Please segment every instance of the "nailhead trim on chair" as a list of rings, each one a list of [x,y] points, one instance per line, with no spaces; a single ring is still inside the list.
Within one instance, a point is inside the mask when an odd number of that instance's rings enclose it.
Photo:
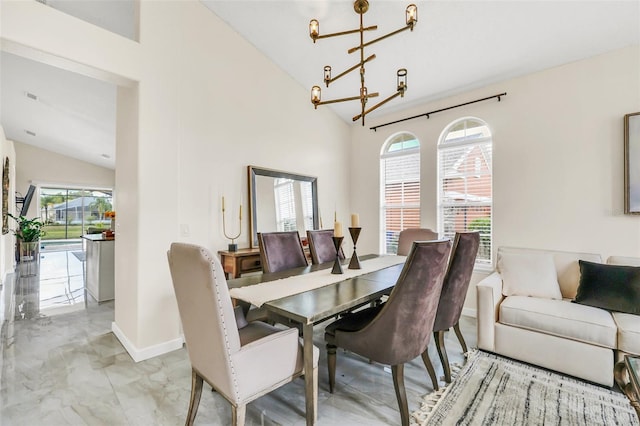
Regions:
[[[226,323],[223,315],[221,315],[221,322],[223,329],[225,340],[225,345],[229,359],[232,375],[234,385],[234,389],[236,401],[240,401],[239,389],[236,377],[236,375],[229,343]],[[201,251],[205,258],[209,260],[213,274],[214,281],[217,282],[216,270],[214,261],[205,251]],[[214,285],[218,306],[221,313],[222,311],[222,306],[221,297],[217,285]]]

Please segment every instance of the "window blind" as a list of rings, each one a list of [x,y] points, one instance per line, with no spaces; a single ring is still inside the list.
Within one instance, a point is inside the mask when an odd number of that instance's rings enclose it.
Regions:
[[[382,159],[383,195],[382,211],[383,217],[383,233],[384,249],[386,253],[392,254],[397,252],[397,242],[400,231],[407,228],[420,226],[420,164],[419,145],[412,143],[409,149],[400,150],[394,149],[395,144],[390,144]],[[404,141],[403,146],[409,145]]]

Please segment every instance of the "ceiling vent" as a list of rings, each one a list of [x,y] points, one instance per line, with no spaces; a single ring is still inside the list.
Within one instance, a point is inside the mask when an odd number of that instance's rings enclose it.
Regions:
[[[28,135],[33,136],[35,137],[36,135],[36,133],[32,131],[29,130],[25,130],[25,131]]]
[[[38,96],[34,94],[29,92],[25,92],[26,97],[33,100],[37,101],[38,100]]]

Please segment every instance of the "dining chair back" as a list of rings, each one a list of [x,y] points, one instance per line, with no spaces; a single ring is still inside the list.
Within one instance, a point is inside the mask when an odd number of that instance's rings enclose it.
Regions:
[[[258,233],[259,246],[262,268],[265,273],[277,272],[288,269],[299,267],[307,266],[308,264],[300,238],[297,231],[287,231],[285,232],[280,232]]]
[[[409,425],[409,419],[403,371],[405,363],[424,353],[428,345],[436,313],[451,247],[451,240],[435,240],[437,241],[414,242],[401,273],[386,303],[380,307],[371,307],[345,316],[326,327],[325,334],[329,372],[330,388],[331,393],[335,385],[336,359],[336,348],[340,347],[363,356],[373,361],[391,366],[395,390],[401,416],[402,425]]]
[[[325,230],[307,230],[307,239],[311,256],[312,264],[317,264],[335,261],[336,255],[336,250],[333,239],[334,233],[334,229],[329,229]],[[341,246],[338,253],[340,260],[345,258],[342,247]]]
[[[243,426],[248,403],[303,374],[303,352],[296,329],[280,329],[262,322],[246,323],[241,317],[241,310],[234,311],[223,270],[217,258],[207,249],[196,245],[181,243],[172,243],[167,255],[187,349],[192,369],[192,387],[186,425],[191,425],[195,419],[202,391],[204,380],[232,405],[231,424]],[[317,390],[317,361],[313,370],[314,386]]]
[[[407,228],[400,232],[398,240],[398,244],[397,255],[406,256],[411,248],[414,241],[424,241],[437,240],[438,236],[437,232],[427,228]]]
[[[459,321],[466,297],[479,247],[480,239],[478,230],[473,232],[456,232],[454,239],[451,256],[445,277],[433,329],[436,346],[445,374],[445,380],[451,383],[451,373],[444,341],[444,332],[453,327],[464,353],[467,353],[467,347],[459,326]]]

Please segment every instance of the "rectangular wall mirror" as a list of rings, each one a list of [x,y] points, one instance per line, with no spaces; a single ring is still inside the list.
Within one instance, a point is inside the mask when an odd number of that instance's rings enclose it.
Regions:
[[[302,238],[306,236],[306,230],[319,229],[319,220],[317,194],[317,178],[288,172],[248,166],[250,229],[250,247],[258,247],[257,234],[261,232],[290,231],[297,230]]]
[[[624,151],[625,157],[624,161],[625,177],[625,214],[640,214],[640,165],[637,161],[640,156],[640,112],[625,115],[624,120]]]

